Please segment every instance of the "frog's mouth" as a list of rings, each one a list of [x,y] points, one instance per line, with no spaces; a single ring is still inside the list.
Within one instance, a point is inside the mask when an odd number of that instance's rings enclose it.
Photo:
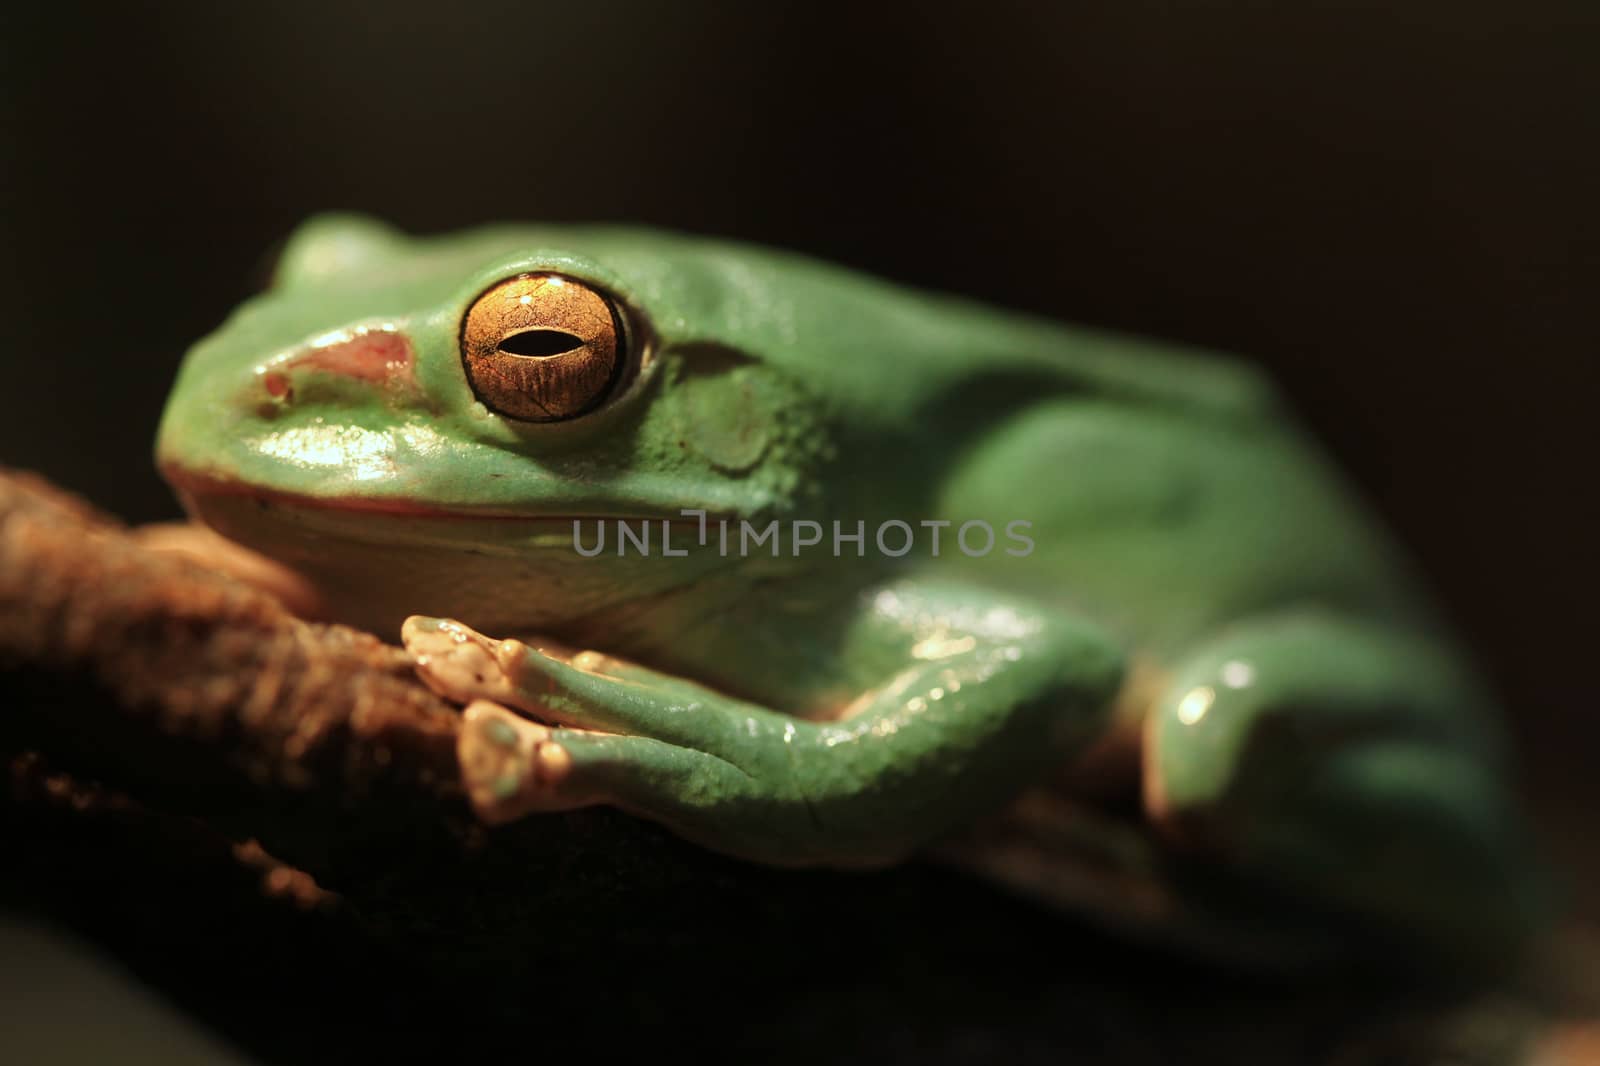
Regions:
[[[682,513],[647,512],[635,504],[628,509],[590,506],[581,511],[474,507],[442,507],[403,497],[345,495],[333,497],[270,488],[237,479],[199,471],[170,462],[160,463],[160,473],[172,488],[188,514],[203,518],[213,501],[255,502],[259,507],[336,514],[370,514],[402,518],[468,521],[579,522],[607,520],[660,521],[697,525],[699,517],[686,518]],[[735,517],[707,511],[706,521],[713,523]]]
[[[242,498],[256,501],[264,506],[340,512],[359,512],[416,517],[459,518],[525,518],[533,516],[508,511],[447,509],[399,497],[366,497],[358,496],[326,497],[269,488],[247,482],[195,471],[172,463],[163,463],[159,469],[163,477],[173,489],[188,512],[194,514],[203,509],[203,502],[214,498]]]

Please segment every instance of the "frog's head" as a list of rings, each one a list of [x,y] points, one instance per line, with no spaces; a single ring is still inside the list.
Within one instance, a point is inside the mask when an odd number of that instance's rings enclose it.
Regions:
[[[406,611],[454,614],[489,628],[546,624],[682,586],[740,559],[659,559],[660,520],[676,521],[675,539],[693,539],[693,510],[736,521],[823,517],[842,504],[835,471],[878,444],[891,456],[915,435],[913,372],[896,358],[917,345],[884,341],[916,328],[915,299],[895,289],[796,257],[684,237],[610,227],[497,228],[415,240],[369,220],[343,216],[314,219],[289,240],[270,290],[249,302],[188,354],[160,426],[157,461],[191,512],[226,535],[305,571],[328,593],[339,616],[386,627]],[[657,547],[652,556],[586,558],[575,551],[573,519],[650,519]],[[872,491],[892,494],[893,476]]]

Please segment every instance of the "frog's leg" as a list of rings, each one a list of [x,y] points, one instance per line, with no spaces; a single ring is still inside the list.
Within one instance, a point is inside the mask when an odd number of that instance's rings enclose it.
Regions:
[[[444,696],[471,705],[460,743],[472,803],[487,821],[505,821],[531,812],[607,803],[657,821],[707,847],[751,859],[783,864],[868,864],[898,858],[937,834],[998,804],[1098,735],[1120,681],[1121,657],[1097,629],[1073,618],[980,600],[976,589],[902,583],[868,596],[850,639],[870,647],[861,659],[884,664],[879,681],[834,720],[810,721],[730,697],[693,682],[594,653],[553,654],[519,641],[492,641],[455,622],[413,617],[402,633],[424,679]],[[504,706],[526,711],[553,726],[540,725],[506,713]]]
[[[1513,946],[1539,910],[1528,875],[1513,805],[1504,789],[1499,743],[1472,687],[1439,648],[1415,637],[1328,615],[1299,614],[1241,625],[1190,656],[1145,723],[1145,802],[1154,819],[1179,842],[1229,857],[1242,869],[1306,898],[1371,917],[1395,931],[1464,954]]]

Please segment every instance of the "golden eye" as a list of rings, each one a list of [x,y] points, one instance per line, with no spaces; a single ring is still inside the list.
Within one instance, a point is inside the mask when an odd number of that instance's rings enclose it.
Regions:
[[[476,299],[463,320],[460,347],[466,374],[478,399],[491,409],[513,419],[542,422],[569,419],[588,412],[604,401],[621,378],[626,359],[624,330],[616,307],[606,296],[575,278],[549,273],[532,273],[510,278],[493,286]]]

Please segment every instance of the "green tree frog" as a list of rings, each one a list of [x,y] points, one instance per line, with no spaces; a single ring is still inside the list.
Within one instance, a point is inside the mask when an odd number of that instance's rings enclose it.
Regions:
[[[1123,798],[1165,843],[1314,902],[1440,941],[1505,934],[1525,916],[1519,834],[1494,714],[1387,542],[1257,373],[1232,362],[914,291],[789,253],[640,229],[511,225],[416,239],[359,216],[312,219],[287,244],[272,284],[189,352],[160,425],[157,461],[193,516],[302,576],[327,616],[402,637],[426,683],[465,708],[459,753],[473,808],[489,823],[601,803],[650,819],[707,848],[768,864],[859,866],[895,861],[1046,780]]]

